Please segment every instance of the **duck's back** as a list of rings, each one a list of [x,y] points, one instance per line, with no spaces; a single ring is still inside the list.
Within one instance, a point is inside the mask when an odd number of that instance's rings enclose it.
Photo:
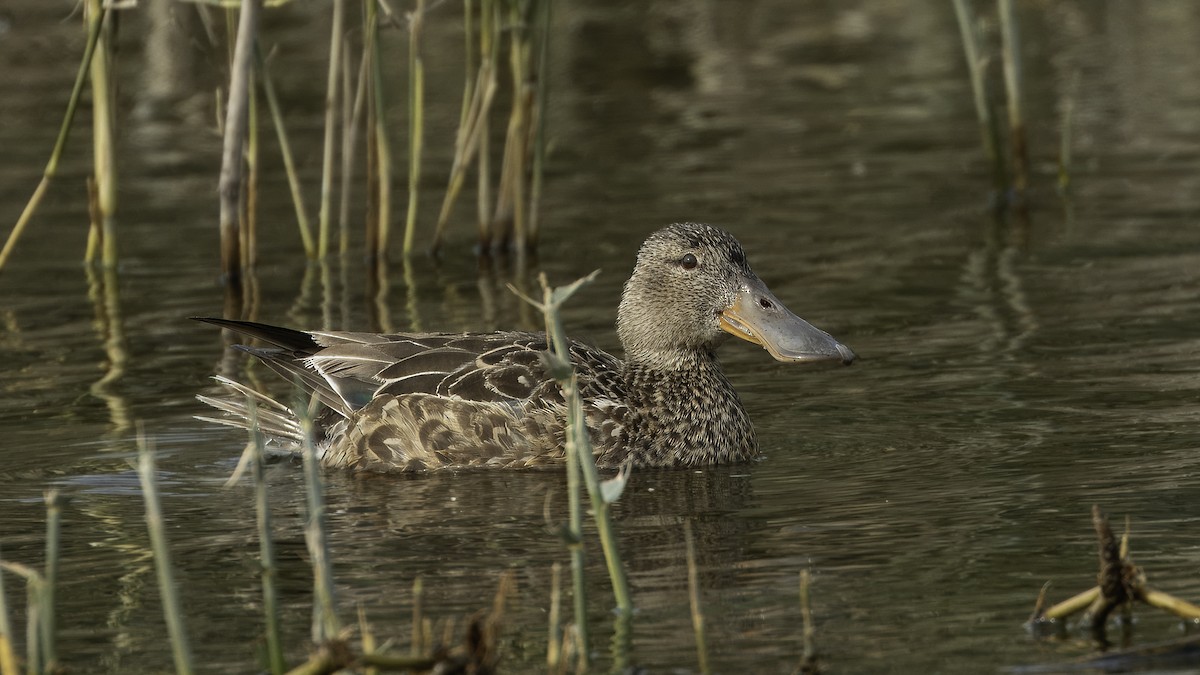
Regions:
[[[448,334],[384,334],[288,330],[256,323],[221,321],[215,323],[269,342],[274,348],[242,347],[288,379],[297,380],[331,409],[318,423],[324,465],[371,471],[398,471],[454,467],[489,466],[523,467],[562,461],[566,410],[561,390],[547,371],[542,356],[547,347],[545,334],[520,332]],[[626,407],[619,360],[604,351],[573,341],[569,346],[596,453],[604,455],[619,441],[620,420]]]

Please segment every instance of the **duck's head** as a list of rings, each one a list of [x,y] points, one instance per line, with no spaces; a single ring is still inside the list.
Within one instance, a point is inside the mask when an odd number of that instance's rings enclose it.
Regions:
[[[764,347],[777,360],[788,362],[839,361],[848,365],[856,358],[853,352],[829,335],[789,311],[751,270],[741,246],[729,233],[710,225],[680,222],[653,233],[640,248],[633,273],[624,288],[616,324],[628,361],[667,368],[688,361],[679,357],[686,352],[713,352],[730,334]]]

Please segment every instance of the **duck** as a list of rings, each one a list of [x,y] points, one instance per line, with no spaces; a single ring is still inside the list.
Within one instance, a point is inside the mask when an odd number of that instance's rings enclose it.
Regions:
[[[508,331],[485,333],[369,333],[294,329],[240,320],[196,318],[258,340],[270,346],[235,345],[298,386],[325,409],[315,416],[299,415],[293,409],[230,378],[218,376],[224,395],[197,397],[222,413],[204,420],[244,428],[256,425],[278,449],[299,454],[308,432],[323,467],[375,473],[412,472],[479,467],[517,469],[564,463],[567,409],[560,386],[547,371],[545,333]],[[777,361],[791,363],[838,362],[849,365],[857,358],[852,350],[788,309],[751,269],[742,245],[724,229],[702,223],[682,222],[659,229],[643,241],[619,301],[616,330],[625,354],[623,360],[583,342],[567,340],[596,464],[599,468],[642,467],[692,467],[747,462],[760,455],[750,418],[715,353],[730,336],[762,346]]]

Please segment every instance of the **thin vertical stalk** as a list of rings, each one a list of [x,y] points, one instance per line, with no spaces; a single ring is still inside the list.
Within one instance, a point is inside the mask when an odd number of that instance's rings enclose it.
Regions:
[[[562,390],[568,406],[566,449],[571,522],[569,526],[573,537],[578,537],[582,529],[582,519],[579,492],[579,476],[582,475],[588,491],[594,519],[603,550],[619,616],[623,618],[632,615],[632,605],[623,564],[617,547],[609,511],[610,503],[618,498],[628,474],[618,475],[616,489],[611,485],[601,486],[598,475],[586,425],[575,372],[570,363],[570,354],[559,312],[560,307],[580,287],[595,278],[596,272],[563,288],[552,289],[547,283],[544,274],[539,277],[543,290],[543,300],[540,304],[531,300],[544,314],[554,364],[551,369]],[[582,539],[572,542],[572,563],[582,565]],[[581,638],[586,638],[586,627],[578,596],[576,602],[576,617],[582,631]],[[576,579],[577,595],[582,581]]]
[[[1013,187],[1020,193],[1026,189],[1028,181],[1028,156],[1026,132],[1023,117],[1022,80],[1022,72],[1020,60],[1020,43],[1018,22],[1015,13],[1013,0],[998,0],[999,11],[1004,51],[1004,70],[1010,133],[1010,142],[1013,161]]]
[[[1064,97],[1062,107],[1062,118],[1060,132],[1060,145],[1058,169],[1058,186],[1060,193],[1065,194],[1069,191],[1071,176],[1072,150],[1072,138],[1075,108],[1075,97],[1077,92],[1080,75],[1079,71],[1075,71],[1072,76],[1067,93]]]
[[[475,78],[465,86],[465,97],[459,127],[456,132],[454,157],[449,184],[442,205],[430,250],[437,253],[441,243],[443,230],[449,218],[452,206],[465,182],[466,174],[477,153],[481,151],[481,141],[487,135],[486,120],[497,86],[493,71],[494,53],[486,56],[475,73],[472,63],[468,63],[468,77]],[[479,242],[482,250],[486,245],[485,230],[481,230]],[[468,59],[474,59],[473,50],[468,46]],[[473,40],[468,38],[468,45],[473,44]],[[482,164],[480,171],[487,170]],[[498,43],[492,42],[493,48]]]
[[[423,622],[423,582],[421,577],[417,576],[414,580],[412,592],[413,593],[412,626],[413,635],[411,647],[411,656],[418,657],[424,652],[423,632],[422,628]]]
[[[491,206],[492,198],[490,148],[490,107],[486,106],[481,109],[477,124],[480,130],[478,145],[478,158],[477,212],[480,249],[485,250],[491,246]],[[486,73],[488,78],[488,86],[494,86],[496,81],[496,70],[495,63],[497,59],[501,33],[497,0],[481,0],[480,29],[480,74]]]
[[[539,0],[537,9],[539,30],[538,59],[536,78],[535,103],[536,107],[535,117],[536,121],[533,154],[532,179],[527,217],[528,223],[528,246],[535,249],[539,240],[540,222],[539,214],[543,183],[544,165],[546,150],[545,132],[548,107],[548,53],[550,37],[551,14],[553,4],[552,0]]]
[[[221,171],[219,181],[222,272],[227,282],[234,286],[240,286],[241,279],[239,242],[239,208],[242,179],[242,167],[249,101],[249,77],[260,9],[261,0],[243,0],[240,10],[237,35],[232,62]]]
[[[331,225],[335,144],[334,139],[337,120],[339,81],[341,74],[342,45],[344,34],[344,0],[333,0],[332,13],[329,64],[325,102],[325,135],[323,152],[321,194],[319,217],[319,236],[318,257],[323,259],[328,255]]]
[[[802,618],[802,630],[803,650],[799,672],[806,673],[817,673],[816,654],[814,643],[814,631],[809,590],[811,579],[810,571],[806,569],[800,572],[799,593]]]
[[[88,251],[89,257],[86,262],[95,263],[94,256],[98,247],[102,266],[114,268],[117,264],[117,251],[114,219],[117,205],[117,180],[114,135],[115,127],[114,102],[111,62],[113,22],[109,21],[101,27],[97,47],[97,54],[93,56],[90,68],[90,77],[93,95],[93,147],[94,204]],[[89,23],[102,21],[101,0],[88,0],[86,5]]]
[[[308,521],[305,528],[305,537],[314,575],[314,597],[313,640],[318,645],[337,638],[340,627],[336,614],[336,609],[332,567],[329,553],[326,520],[326,511],[323,493],[323,483],[320,473],[320,463],[313,441],[313,410],[307,405],[297,405],[304,438],[302,448],[307,500]]]
[[[992,168],[994,184],[998,191],[1004,191],[1006,181],[1004,162],[999,150],[999,132],[992,108],[986,82],[984,78],[984,62],[979,49],[979,41],[973,14],[968,0],[953,0],[959,26],[973,94],[973,100],[981,135],[982,144]]]
[[[13,646],[13,636],[4,587],[2,555],[0,556],[0,675],[18,675],[17,658]]]
[[[470,101],[472,100],[477,69],[476,58],[474,51],[475,40],[473,22],[473,0],[464,0],[464,82],[463,101],[460,116],[459,129],[463,128],[467,123],[469,116]]]
[[[40,637],[41,628],[43,623],[41,617],[45,610],[42,605],[43,591],[43,583],[40,578],[31,576],[27,580],[27,615],[26,638],[26,663],[28,675],[42,675],[44,668],[42,641]]]
[[[258,186],[261,165],[260,158],[258,98],[255,83],[255,73],[252,68],[249,77],[248,96],[247,141],[245,153],[246,186],[244,203],[241,252],[242,256],[242,269],[248,271],[253,270],[257,261],[257,218]]]
[[[551,566],[551,577],[550,604],[548,622],[547,672],[552,674],[559,672],[562,656],[561,649],[562,645],[561,612],[561,565],[556,562]]]
[[[42,604],[40,636],[41,649],[46,671],[55,671],[58,666],[56,639],[56,590],[60,553],[60,540],[62,513],[66,500],[58,491],[53,489],[46,492],[44,497],[47,508],[47,524],[44,580],[41,596]]]
[[[360,604],[357,609],[362,652],[363,656],[374,654],[377,648],[377,642],[366,616],[365,608]],[[364,669],[365,675],[378,675],[378,669],[372,666],[368,666]]]
[[[107,16],[107,8],[102,4],[94,22],[89,22],[89,30],[86,46],[76,76],[64,116],[54,148],[44,169],[42,179],[24,208],[0,253],[0,270],[2,270],[21,236],[31,220],[34,213],[44,197],[50,183],[57,174],[58,165],[67,142],[83,88],[88,75],[104,21]]]
[[[619,613],[632,615],[632,604],[625,572],[616,543],[609,512],[609,503],[618,497],[620,492],[608,499],[603,495],[585,421],[575,373],[571,367],[569,378],[558,380],[568,402],[568,421],[567,450],[568,460],[574,454],[586,484],[598,532]],[[540,306],[546,317],[548,335],[552,343],[554,353],[570,368],[570,355],[559,311],[560,307],[578,288],[594,279],[598,271],[563,288],[553,290],[547,285],[544,273],[539,277],[544,290],[544,300]]]
[[[410,18],[409,69],[409,158],[408,200],[403,252],[406,257],[411,255],[414,246],[416,221],[418,210],[419,186],[423,145],[424,121],[424,72],[420,49],[421,35],[424,18],[426,0],[416,0],[416,7]]]
[[[568,529],[571,540],[569,547],[571,562],[573,597],[573,608],[578,640],[578,647],[586,659],[590,658],[590,639],[587,620],[587,605],[585,555],[583,543],[583,515],[580,478],[579,454],[572,441],[567,439],[567,489],[569,509]]]
[[[143,429],[139,428],[137,443],[139,454],[138,472],[145,504],[146,520],[153,552],[159,588],[172,649],[176,673],[189,674],[194,670],[172,566],[158,490],[154,449],[145,437]]]
[[[701,673],[707,674],[711,672],[709,664],[705,634],[705,620],[701,609],[699,593],[699,586],[694,539],[690,520],[684,522],[684,530],[687,559],[688,581],[691,615],[696,644],[699,669]]]
[[[391,216],[392,157],[387,129],[382,60],[379,39],[378,13],[375,0],[367,0],[367,17],[368,27],[367,48],[371,54],[371,75],[374,115],[374,134],[373,141],[376,151],[378,178],[378,190],[376,206],[378,220],[376,226],[374,241],[368,243],[368,250],[376,260],[386,258],[390,236]]]
[[[289,139],[281,110],[266,61],[260,50],[256,46],[255,53],[256,61],[269,111],[278,140],[302,242],[306,255],[311,259],[317,256],[317,249],[314,243],[311,228],[303,198],[303,191],[296,169]]]
[[[508,235],[503,243],[513,245],[518,252],[526,251],[525,192],[525,162],[528,151],[528,121],[531,93],[528,82],[529,46],[529,29],[519,3],[514,2],[509,5],[510,39],[510,68],[513,90],[512,103],[501,168],[501,173],[494,219],[496,223],[512,223],[510,242]]]
[[[364,52],[362,56],[356,82],[351,79],[350,49],[347,43],[343,63],[344,72],[342,153],[341,188],[339,214],[339,253],[343,256],[348,255],[349,243],[349,219],[355,156],[359,126],[364,108],[368,59],[368,54]]]
[[[264,437],[258,424],[257,407],[252,398],[247,398],[247,408],[251,443],[254,455],[251,463],[253,479],[255,483],[256,513],[259,540],[261,575],[266,633],[266,643],[270,672],[274,675],[287,671],[282,646],[278,595],[275,583],[278,572],[275,558],[268,490],[265,473]]]

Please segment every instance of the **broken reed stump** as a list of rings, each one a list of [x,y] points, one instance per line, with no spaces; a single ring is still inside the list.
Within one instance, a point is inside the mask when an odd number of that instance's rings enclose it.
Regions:
[[[1069,599],[1043,610],[1046,586],[1040,594],[1028,626],[1037,631],[1084,610],[1092,635],[1103,648],[1109,646],[1105,630],[1107,619],[1113,611],[1137,601],[1172,613],[1185,620],[1200,621],[1200,607],[1149,587],[1144,569],[1133,564],[1130,554],[1128,529],[1119,541],[1113,533],[1107,517],[1097,505],[1092,507],[1092,520],[1099,542],[1098,552],[1100,567],[1096,586]]]

